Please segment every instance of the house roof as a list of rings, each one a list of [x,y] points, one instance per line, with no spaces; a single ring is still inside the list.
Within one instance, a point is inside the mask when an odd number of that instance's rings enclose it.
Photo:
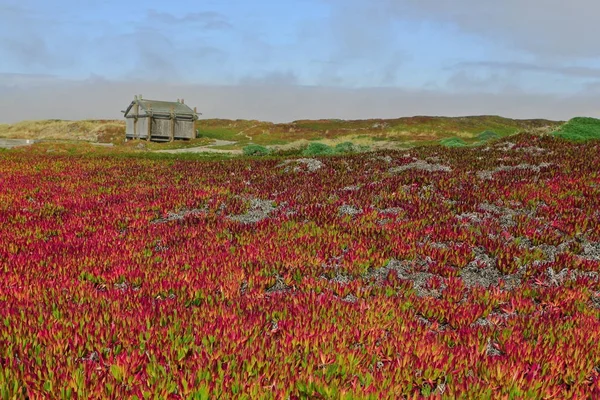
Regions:
[[[155,100],[145,99],[134,99],[124,113],[126,117],[132,107],[137,103],[140,107],[140,112],[144,111],[147,115],[149,111],[153,114],[170,114],[173,110],[178,115],[187,115],[196,116],[196,113],[188,105],[175,101],[175,102]]]

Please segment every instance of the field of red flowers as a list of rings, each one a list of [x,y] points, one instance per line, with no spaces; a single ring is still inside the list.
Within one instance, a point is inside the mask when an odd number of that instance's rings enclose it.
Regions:
[[[276,159],[224,161],[161,160],[0,152],[0,398],[278,398],[600,398],[600,145],[572,144],[547,137],[520,135],[484,147],[455,149],[434,147],[315,159]]]

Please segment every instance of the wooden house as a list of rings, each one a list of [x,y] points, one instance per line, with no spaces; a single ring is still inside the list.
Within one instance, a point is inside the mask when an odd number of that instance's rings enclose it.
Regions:
[[[125,111],[123,111],[126,121],[126,140],[135,139],[140,139],[158,141],[188,140],[196,137],[195,122],[198,118],[198,114],[195,108],[192,109],[184,103],[183,99],[174,102],[143,99],[141,95],[133,97],[134,99]]]

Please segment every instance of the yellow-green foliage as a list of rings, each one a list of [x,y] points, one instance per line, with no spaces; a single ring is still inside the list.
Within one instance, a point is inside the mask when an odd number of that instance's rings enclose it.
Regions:
[[[253,143],[264,145],[282,145],[303,140],[316,140],[329,145],[336,145],[351,138],[369,138],[370,140],[397,141],[413,141],[417,144],[428,141],[435,141],[448,136],[469,139],[474,138],[483,131],[490,130],[502,137],[513,134],[547,127],[552,130],[556,129],[562,122],[537,119],[527,120],[516,120],[495,116],[439,117],[417,116],[391,119],[341,120],[335,119],[313,120],[300,120],[287,123],[276,123],[247,120],[208,119],[196,121],[200,136],[235,141],[242,145]],[[358,144],[355,140],[351,139],[353,143]]]
[[[121,128],[121,135],[124,136],[125,125],[124,121],[109,120],[86,120],[78,121],[56,120],[43,120],[39,121],[23,121],[18,123],[6,125],[0,125],[0,137],[6,138],[60,140],[96,141],[102,136],[106,142],[112,142],[116,132]]]

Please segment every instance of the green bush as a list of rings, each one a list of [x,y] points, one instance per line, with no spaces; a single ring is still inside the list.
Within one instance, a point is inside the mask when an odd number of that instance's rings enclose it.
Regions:
[[[363,145],[355,145],[354,143],[350,142],[344,142],[337,144],[334,149],[336,153],[345,153],[364,152],[370,150],[369,146]]]
[[[447,139],[442,139],[440,142],[441,145],[447,147],[463,147],[467,145],[468,144],[461,139],[459,138],[445,138]]]
[[[336,152],[345,153],[353,152],[354,150],[354,144],[351,142],[342,142],[344,143],[340,143],[335,146],[335,150]]]
[[[329,146],[322,143],[310,143],[307,147],[302,153],[303,156],[311,156],[326,155],[330,155],[335,154],[335,149]]]
[[[280,157],[297,156],[301,156],[304,149],[304,148],[299,147],[293,147],[295,148],[278,149],[274,150],[271,154]]]
[[[484,132],[480,133],[477,137],[478,140],[481,141],[485,141],[499,139],[500,137],[501,136],[496,133],[492,131],[486,130]]]
[[[570,141],[580,142],[590,140],[596,140],[600,139],[600,119],[585,117],[577,117],[570,120],[558,129],[553,135]]]
[[[270,150],[267,148],[263,146],[255,144],[251,144],[246,146],[243,148],[243,154],[247,156],[265,156],[270,154]]]

